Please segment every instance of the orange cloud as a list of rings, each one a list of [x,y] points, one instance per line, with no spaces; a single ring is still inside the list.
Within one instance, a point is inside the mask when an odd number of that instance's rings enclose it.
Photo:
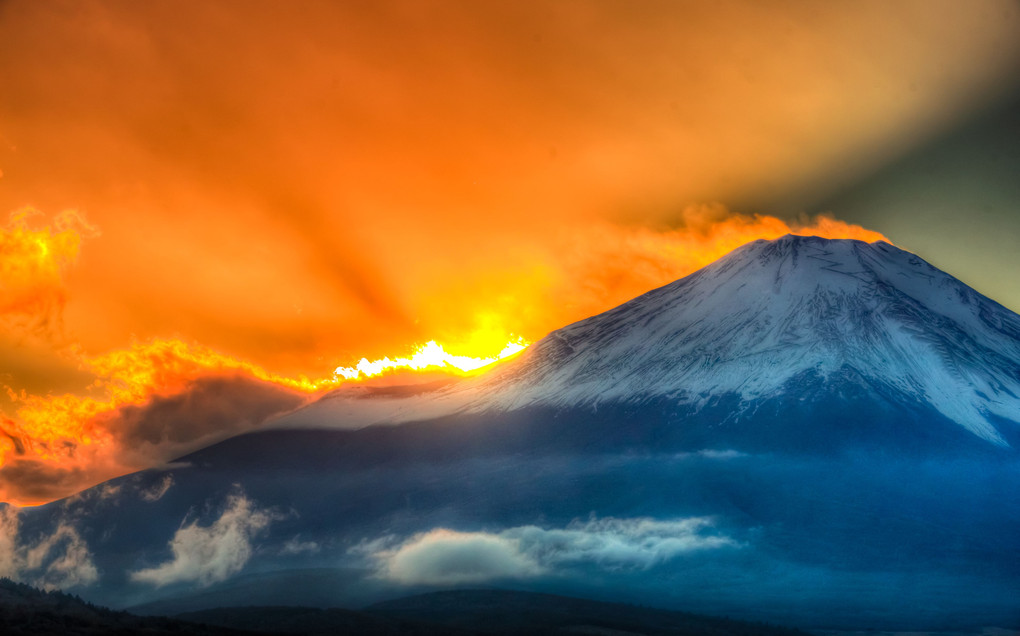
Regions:
[[[95,379],[84,394],[38,395],[10,391],[15,409],[14,417],[2,420],[5,438],[0,440],[0,498],[20,503],[32,503],[72,493],[85,485],[171,459],[174,454],[185,452],[198,442],[207,442],[257,425],[266,418],[301,405],[310,393],[335,385],[332,380],[315,381],[277,376],[259,367],[198,346],[175,340],[161,340],[136,344],[130,348],[80,360]]]
[[[648,3],[381,3],[371,7],[313,0],[283,10],[278,3],[253,0],[244,7],[200,2],[91,2],[86,6],[13,0],[4,3],[0,65],[6,98],[0,104],[0,210],[30,203],[45,210],[79,206],[103,231],[102,250],[90,250],[75,268],[74,297],[63,314],[88,352],[118,349],[132,333],[141,340],[174,336],[204,344],[292,377],[406,352],[410,343],[444,342],[487,330],[536,338],[557,323],[526,304],[561,275],[553,250],[571,243],[560,236],[585,231],[588,224],[682,226],[677,210],[699,201],[721,201],[732,208],[786,214],[806,209],[815,195],[866,174],[1017,85],[1020,54],[1015,2],[992,0],[977,10],[950,1],[846,4],[795,0],[776,7],[737,1]],[[528,329],[502,324],[515,309],[542,314],[513,320]],[[484,290],[484,301],[451,289]]]
[[[297,392],[313,392],[329,384],[301,378],[295,379],[274,375],[255,365],[238,360],[196,345],[190,345],[178,340],[158,340],[97,356],[83,358],[82,363],[96,378],[89,388],[90,395],[63,394],[59,396],[13,395],[17,408],[18,431],[25,449],[41,459],[63,459],[74,454],[80,445],[101,445],[109,442],[112,432],[96,426],[96,421],[128,406],[141,406],[155,397],[184,393],[195,380],[208,376],[243,375]]]
[[[33,223],[42,213],[31,208],[24,208],[11,213],[6,224],[0,227],[0,319],[7,328],[19,327],[34,331],[46,330],[59,324],[67,297],[64,276],[67,270],[76,260],[83,240],[98,235],[98,231],[77,212],[70,210],[57,214],[50,226]]]
[[[773,239],[788,234],[813,235],[825,238],[847,238],[871,242],[888,239],[881,234],[825,216],[790,223],[773,216],[732,213],[720,204],[688,207],[680,216],[680,228],[658,231],[643,227],[622,227],[596,224],[580,237],[574,237],[571,248],[564,251],[563,271],[568,277],[555,292],[559,298],[567,296],[581,314],[611,307],[648,290],[671,282],[707,265],[740,246],[757,239]],[[569,286],[580,287],[570,292]]]

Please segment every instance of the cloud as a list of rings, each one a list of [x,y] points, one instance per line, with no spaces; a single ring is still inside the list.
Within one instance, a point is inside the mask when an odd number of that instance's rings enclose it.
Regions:
[[[529,578],[542,574],[545,570],[532,556],[522,551],[518,541],[502,536],[479,532],[465,533],[442,529],[437,529],[425,534],[417,536],[390,553],[379,555],[384,562],[383,574],[385,578],[405,584],[456,585],[511,578]]]
[[[459,532],[442,528],[416,535],[395,545],[375,543],[365,544],[360,551],[368,554],[377,562],[380,577],[403,584],[446,585],[478,583],[503,579],[519,579],[559,573],[572,567],[591,566],[609,570],[646,570],[691,551],[739,546],[733,539],[714,533],[712,519],[694,518],[675,520],[657,520],[649,518],[598,518],[585,521],[576,520],[563,529],[546,529],[531,525],[510,528],[497,533],[481,532]]]
[[[82,239],[98,236],[98,230],[89,224],[81,214],[72,210],[65,211],[55,216],[51,224],[34,224],[31,220],[42,215],[39,211],[31,208],[22,208],[11,213],[6,224],[0,225],[0,287],[0,324],[7,329],[23,329],[28,332],[49,332],[60,325],[67,296],[65,272],[77,259]]]
[[[699,456],[710,459],[721,459],[719,460],[734,459],[748,457],[749,454],[731,449],[720,450],[710,449],[704,449],[697,452]]]
[[[115,484],[108,482],[95,489],[98,499],[103,500],[115,498],[121,491],[123,487],[123,484]]]
[[[47,502],[68,495],[101,480],[87,468],[98,468],[98,466],[84,466],[77,462],[55,461],[49,458],[42,459],[14,457],[5,460],[0,469],[0,498],[9,502],[14,501],[30,503]]]
[[[677,460],[687,460],[693,458],[698,458],[722,461],[749,457],[750,455],[744,452],[731,449],[703,449],[693,452],[680,452],[672,454],[671,458]]]
[[[172,486],[174,482],[173,475],[168,473],[158,482],[146,489],[141,490],[139,494],[142,500],[150,503],[155,502],[162,498]]]
[[[209,526],[200,526],[197,520],[181,525],[169,543],[173,558],[158,566],[130,572],[130,580],[151,584],[158,587],[173,583],[186,582],[206,586],[226,579],[240,571],[252,555],[252,540],[277,518],[272,512],[257,508],[243,493],[228,496],[224,510],[219,518]]]
[[[878,233],[822,215],[791,221],[768,215],[736,213],[719,203],[688,206],[676,214],[673,228],[653,228],[598,222],[589,222],[557,237],[555,247],[543,255],[543,270],[548,272],[549,280],[542,303],[544,321],[555,315],[557,326],[607,310],[640,294],[683,277],[711,263],[740,246],[757,239],[775,239],[787,234],[815,235],[827,238],[851,238],[870,242],[889,239]],[[524,334],[530,334],[534,328],[529,325]]]
[[[280,550],[280,555],[293,555],[307,553],[315,554],[319,552],[321,547],[316,541],[302,541],[299,536],[295,536],[285,542]]]
[[[93,562],[88,547],[75,528],[63,522],[55,532],[27,549],[25,553],[25,564],[28,571],[41,570],[41,574],[35,579],[37,585],[41,585],[45,589],[61,589],[90,584],[98,580],[98,572]]]
[[[20,521],[17,507],[0,503],[0,576],[17,579],[20,569],[20,561],[18,553],[17,535]]]
[[[64,589],[92,584],[98,580],[99,576],[87,544],[75,528],[66,521],[62,521],[51,534],[45,535],[30,543],[20,543],[19,538],[20,519],[18,508],[8,505],[0,505],[0,575],[19,580],[47,589]]]
[[[293,409],[303,403],[306,398],[286,389],[268,383],[238,375],[227,377],[201,377],[190,382],[185,390],[174,395],[164,396],[156,395],[143,405],[126,405],[114,413],[110,413],[108,428],[128,449],[137,449],[144,446],[175,446],[192,442],[210,435],[225,436],[253,428],[271,416]]]
[[[18,396],[17,419],[0,419],[0,462],[0,499],[25,504],[34,504],[64,497],[108,479],[136,470],[155,466],[203,446],[252,429],[273,416],[292,410],[309,400],[308,393],[249,375],[253,370],[222,368],[234,361],[218,360],[213,353],[176,343],[155,343],[105,356],[94,365],[102,372],[89,395]]]
[[[802,208],[758,203],[872,171],[915,139],[977,108],[976,102],[1016,85],[1018,50],[1015,7],[1005,0],[973,12],[943,1],[935,11],[925,2],[853,4],[794,1],[777,11],[751,3],[561,3],[393,4],[366,9],[345,3],[311,2],[283,13],[271,2],[248,3],[244,12],[204,2],[184,14],[169,3],[100,3],[75,13],[32,2],[14,2],[0,27],[5,43],[0,62],[9,99],[0,104],[4,182],[0,202],[81,202],[103,229],[103,245],[75,270],[76,330],[88,351],[121,347],[128,332],[144,338],[177,332],[270,366],[308,373],[383,355],[454,330],[449,314],[462,314],[470,325],[492,305],[524,304],[540,280],[500,287],[493,283],[544,272],[529,256],[555,247],[553,236],[593,220],[677,226],[677,212],[690,202],[711,201],[781,213]],[[432,299],[452,273],[480,274],[447,305]],[[562,323],[557,319],[530,322],[529,340]]]

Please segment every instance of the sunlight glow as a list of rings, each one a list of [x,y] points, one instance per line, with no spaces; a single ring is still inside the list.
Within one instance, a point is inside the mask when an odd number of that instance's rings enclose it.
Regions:
[[[392,370],[434,370],[465,374],[471,373],[496,362],[521,352],[530,344],[521,338],[507,343],[501,351],[490,357],[477,357],[454,355],[445,351],[442,345],[433,340],[417,347],[411,357],[400,357],[393,359],[386,357],[372,361],[364,357],[353,367],[338,367],[335,371],[335,376],[350,380],[379,375]]]

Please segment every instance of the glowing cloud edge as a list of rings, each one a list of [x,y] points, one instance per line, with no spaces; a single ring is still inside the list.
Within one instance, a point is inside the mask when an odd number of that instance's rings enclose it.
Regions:
[[[422,345],[417,346],[410,357],[400,357],[393,359],[386,357],[372,361],[364,357],[353,367],[337,367],[334,372],[334,378],[338,381],[366,378],[397,370],[437,370],[465,374],[476,371],[503,359],[516,355],[531,344],[520,337],[508,342],[502,350],[493,356],[487,357],[476,357],[455,355],[448,352],[433,339]]]

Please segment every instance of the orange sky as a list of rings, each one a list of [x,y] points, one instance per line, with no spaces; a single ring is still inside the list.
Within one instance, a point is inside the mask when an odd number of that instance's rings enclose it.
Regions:
[[[530,340],[682,275],[746,240],[802,229],[840,236],[859,231],[802,214],[805,202],[848,184],[1008,94],[1020,78],[1020,28],[1016,3],[1006,1],[796,2],[382,2],[0,2],[0,325],[0,381],[10,392],[0,405],[10,442],[1,443],[0,499],[42,501],[256,423],[307,398],[300,386],[281,386],[280,378],[326,379],[337,366],[406,353],[433,338],[457,354],[492,355],[518,335]],[[133,378],[98,363],[129,351],[166,371]],[[38,414],[68,399],[85,412],[71,422]],[[17,233],[46,236],[54,251],[37,254]],[[180,411],[196,426],[165,415]]]

